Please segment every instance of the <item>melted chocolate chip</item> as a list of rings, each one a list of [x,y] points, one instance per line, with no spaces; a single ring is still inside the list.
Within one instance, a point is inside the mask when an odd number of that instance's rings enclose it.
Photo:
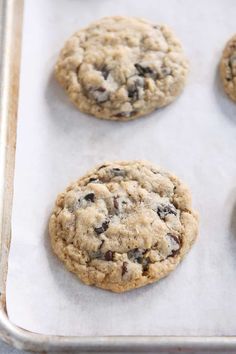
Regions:
[[[98,103],[102,103],[108,100],[109,96],[109,92],[103,87],[102,86],[95,88],[91,88],[90,91],[90,97],[91,95],[93,99],[95,99]]]
[[[181,240],[176,236],[171,234],[167,234],[167,237],[173,240],[171,241],[175,243],[175,245],[174,245],[176,249],[172,249],[171,252],[172,253],[168,255],[168,257],[172,256],[172,257],[179,253],[179,251],[181,247]]]
[[[122,269],[122,276],[124,276],[124,274],[128,272],[128,267],[127,269],[128,263],[129,262],[123,262]]]
[[[79,76],[80,66],[79,64],[76,69],[76,73],[78,77]]]
[[[109,252],[108,250],[105,254],[105,260],[108,261],[112,261],[113,259],[114,252],[113,252],[109,250]]]
[[[106,80],[109,74],[109,70],[105,67],[103,67],[101,71],[103,78]]]
[[[107,90],[103,87],[98,87],[95,91],[101,92],[105,92]]]
[[[109,221],[104,221],[106,222],[103,222],[101,227],[95,228],[94,229],[95,231],[98,235],[103,233],[108,229],[109,225]]]
[[[165,219],[166,216],[170,214],[172,214],[176,216],[177,214],[176,208],[172,205],[171,204],[165,205],[166,204],[162,204],[158,205],[157,209],[157,213],[161,219]]]
[[[145,250],[137,248],[136,248],[134,249],[133,249],[127,252],[127,255],[130,260],[134,262],[139,263],[141,264],[143,260],[143,253],[144,255]]]
[[[148,270],[149,266],[149,265],[151,262],[149,257],[145,258],[144,258],[142,263],[143,269],[144,272]]]
[[[128,97],[135,101],[139,99],[139,92],[137,86],[136,88],[128,89]]]
[[[83,198],[87,201],[89,201],[94,202],[95,200],[95,194],[94,193],[90,193],[88,194]]]
[[[119,209],[118,197],[114,197],[113,200],[114,207],[115,209]]]
[[[89,183],[94,182],[98,182],[100,180],[96,178],[90,178],[89,181]]]
[[[114,168],[111,170],[113,175],[116,176],[120,176],[124,177],[126,175],[126,171],[119,168]]]
[[[149,76],[154,74],[153,70],[149,67],[148,66],[144,66],[138,63],[134,64],[134,65],[138,72],[140,76]]]

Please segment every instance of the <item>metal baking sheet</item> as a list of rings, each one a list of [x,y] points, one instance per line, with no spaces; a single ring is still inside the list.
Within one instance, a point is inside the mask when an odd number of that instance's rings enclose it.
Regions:
[[[135,7],[135,1],[128,0],[119,2],[107,1],[41,1],[37,3],[29,0],[25,2],[21,83],[12,227],[12,241],[10,253],[7,292],[7,309],[11,321],[28,330],[49,334],[76,335],[209,335],[234,335],[236,324],[234,320],[236,311],[233,300],[235,296],[235,235],[234,214],[236,173],[234,159],[236,127],[235,116],[235,106],[224,96],[217,79],[217,67],[220,54],[225,42],[234,32],[235,5],[233,1],[208,1],[207,6],[203,1],[186,3],[178,1],[148,1]],[[197,244],[181,266],[169,277],[157,284],[120,296],[81,285],[73,275],[67,273],[51,253],[46,232],[48,217],[57,193],[96,163],[105,159],[149,159],[175,172],[187,182],[193,191],[194,203],[201,213],[201,233]],[[191,70],[187,86],[183,95],[172,105],[145,118],[127,123],[103,122],[79,113],[69,102],[52,77],[52,69],[59,50],[67,36],[96,18],[113,14],[120,14],[146,17],[154,21],[169,24],[182,41],[191,64]],[[101,321],[105,314],[106,321]]]

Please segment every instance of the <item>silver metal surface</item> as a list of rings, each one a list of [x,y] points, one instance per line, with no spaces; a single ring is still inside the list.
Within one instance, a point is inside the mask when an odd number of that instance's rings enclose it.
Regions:
[[[184,352],[195,351],[202,352],[206,351],[217,352],[236,352],[236,336],[232,337],[193,337],[157,336],[147,337],[137,336],[89,337],[69,337],[41,335],[24,330],[11,323],[7,315],[6,306],[6,283],[8,254],[10,246],[11,216],[13,188],[15,151],[17,124],[17,113],[20,58],[21,36],[23,13],[23,0],[0,0],[0,105],[0,338],[18,348],[39,352],[53,351],[58,353],[62,351],[77,352],[98,352],[102,353],[109,352],[144,352],[148,353],[165,351],[174,352]]]

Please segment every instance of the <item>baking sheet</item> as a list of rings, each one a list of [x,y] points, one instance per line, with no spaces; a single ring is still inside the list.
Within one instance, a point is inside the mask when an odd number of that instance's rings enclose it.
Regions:
[[[147,0],[143,1],[129,0],[43,0],[37,1],[25,0],[22,62],[16,160],[14,202],[12,224],[12,237],[7,285],[7,310],[11,321],[24,328],[41,333],[67,335],[236,335],[236,329],[236,112],[236,106],[226,98],[218,82],[217,67],[221,51],[226,41],[235,31],[236,2],[232,0],[187,0]],[[76,277],[68,272],[52,253],[48,239],[47,224],[57,193],[63,191],[68,184],[99,162],[115,159],[147,159],[174,172],[189,185],[193,193],[194,206],[201,212],[200,236],[192,250],[180,266],[168,277],[158,283],[124,294],[116,294],[83,285]],[[122,123],[101,121],[78,112],[68,101],[63,91],[57,84],[52,75],[53,65],[64,42],[73,32],[101,16],[118,15],[143,16],[157,23],[165,23],[171,26],[181,40],[191,64],[191,70],[185,92],[173,104],[146,117],[135,121]]]

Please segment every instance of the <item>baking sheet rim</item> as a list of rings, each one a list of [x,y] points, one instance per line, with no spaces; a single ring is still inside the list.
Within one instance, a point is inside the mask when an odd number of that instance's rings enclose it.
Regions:
[[[0,185],[0,291],[0,335],[1,339],[18,348],[32,351],[53,350],[61,351],[68,350],[73,351],[82,350],[88,352],[127,352],[131,350],[138,352],[146,352],[170,350],[178,352],[183,350],[220,351],[224,350],[231,351],[236,350],[236,336],[201,337],[167,336],[121,336],[99,337],[74,337],[66,336],[44,335],[30,332],[14,325],[9,319],[7,315],[6,304],[6,283],[8,256],[10,245],[11,216],[14,173],[15,145],[17,129],[18,86],[19,82],[21,32],[22,28],[24,0],[0,0],[1,10],[1,16],[0,21],[2,26],[0,35],[1,45],[0,75],[1,79],[0,112],[1,119],[0,124],[1,139],[0,148],[1,163],[0,164],[0,174],[1,178]]]

